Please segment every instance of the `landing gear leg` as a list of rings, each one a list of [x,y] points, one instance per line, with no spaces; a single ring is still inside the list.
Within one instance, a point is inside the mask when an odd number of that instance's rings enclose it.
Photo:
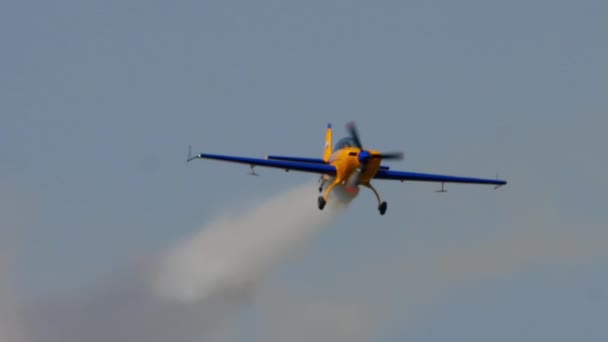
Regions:
[[[319,193],[323,192],[323,188],[326,182],[326,179],[325,181],[324,176],[321,176],[319,180],[319,184],[320,184],[318,189]]]
[[[330,193],[336,185],[340,184],[340,181],[336,179],[326,190],[324,196],[319,196],[318,199],[318,206],[320,210],[323,210],[324,207],[327,202],[328,197]]]
[[[365,183],[367,184],[362,184],[362,185],[371,189],[375,195],[377,199],[378,203],[378,209],[380,213],[380,215],[384,215],[387,209],[387,203],[381,200],[381,199],[378,193],[374,187],[369,183]]]

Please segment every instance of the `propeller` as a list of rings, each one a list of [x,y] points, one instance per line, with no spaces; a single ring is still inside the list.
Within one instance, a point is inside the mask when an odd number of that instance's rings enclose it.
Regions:
[[[350,121],[346,126],[347,130],[349,133],[354,143],[357,148],[361,149],[363,148],[361,143],[356,125],[354,121]]]
[[[356,169],[347,182],[347,190],[352,192],[356,191],[356,187],[359,183],[360,176],[364,171],[370,159],[393,160],[402,160],[404,156],[403,152],[397,152],[375,153],[373,154],[363,148],[357,127],[354,121],[347,123],[346,127],[355,146],[360,149],[358,156],[359,161],[361,165],[360,167]]]
[[[402,152],[383,152],[385,153],[371,155],[371,158],[381,159],[388,160],[403,160],[404,158],[404,153]]]

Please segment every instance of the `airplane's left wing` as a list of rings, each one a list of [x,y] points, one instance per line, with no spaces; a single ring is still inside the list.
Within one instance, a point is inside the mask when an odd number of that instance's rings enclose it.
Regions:
[[[421,173],[401,171],[381,170],[380,168],[374,178],[379,179],[410,181],[436,182],[441,183],[455,183],[478,184],[494,185],[498,187],[507,184],[507,181],[496,179],[488,179],[464,177],[453,176]]]
[[[210,159],[245,164],[252,167],[255,166],[268,167],[282,169],[287,171],[291,170],[314,173],[320,174],[335,175],[336,171],[334,166],[327,164],[281,160],[274,160],[255,158],[233,156],[202,153],[188,158],[188,161],[199,158],[204,159]],[[297,158],[293,157],[292,159],[296,160]]]

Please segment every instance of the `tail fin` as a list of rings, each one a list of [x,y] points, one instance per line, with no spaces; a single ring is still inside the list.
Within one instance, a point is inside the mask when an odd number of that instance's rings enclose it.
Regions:
[[[328,162],[330,157],[332,153],[332,129],[331,124],[328,124],[326,132],[325,143],[323,159],[326,162]]]

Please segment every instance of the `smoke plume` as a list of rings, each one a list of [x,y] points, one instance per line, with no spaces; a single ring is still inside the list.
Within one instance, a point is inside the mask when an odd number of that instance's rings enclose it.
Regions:
[[[327,209],[320,212],[311,201],[314,197],[309,189],[314,187],[306,186],[294,190],[269,201],[242,215],[230,216],[212,223],[197,235],[178,244],[162,258],[155,283],[157,292],[163,297],[185,301],[205,299],[219,292],[228,293],[243,293],[249,290],[252,284],[285,257],[311,238],[319,229],[328,225],[349,199],[343,196],[340,201],[330,201]]]
[[[316,233],[331,222],[350,199],[340,190],[329,202],[324,211],[319,211],[315,204],[315,187],[309,184],[278,195],[249,210],[236,210],[206,226],[197,235],[179,242],[165,252],[153,258],[148,264],[113,276],[111,283],[62,298],[32,303],[26,311],[27,342],[87,342],[116,341],[143,342],[217,340],[222,334],[222,323],[239,307],[247,303],[256,283],[275,266],[307,242]]]

